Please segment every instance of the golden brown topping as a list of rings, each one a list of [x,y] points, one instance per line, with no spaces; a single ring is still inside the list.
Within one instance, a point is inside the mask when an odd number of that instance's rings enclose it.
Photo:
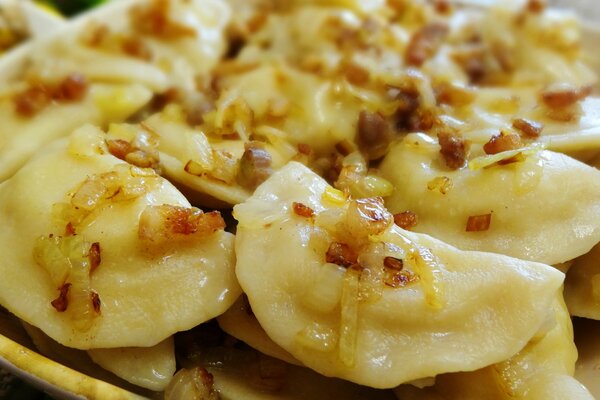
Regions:
[[[520,136],[516,134],[502,132],[502,133],[492,136],[488,142],[483,146],[483,148],[486,154],[495,154],[506,151],[518,149],[523,147],[523,143]]]
[[[347,268],[357,263],[358,257],[357,253],[347,244],[337,242],[333,242],[329,247],[326,253],[326,262],[331,263]]]
[[[100,265],[101,261],[101,251],[99,242],[95,242],[91,244],[88,256],[89,256],[90,264],[90,274],[93,273],[96,268]]]
[[[123,39],[121,46],[123,52],[133,57],[143,60],[148,61],[152,59],[152,53],[150,49],[139,37],[134,36],[130,36]]]
[[[65,236],[72,236],[76,234],[76,231],[74,226],[72,222],[68,222],[66,225],[65,230]]]
[[[32,117],[46,107],[51,101],[51,95],[45,85],[37,84],[17,94],[12,98],[15,106],[15,110],[20,116],[27,117]]]
[[[405,55],[405,62],[409,65],[420,66],[428,59],[433,56],[435,52],[448,32],[448,26],[441,23],[432,23],[425,26],[413,34],[407,47]]]
[[[354,144],[348,140],[345,139],[335,144],[335,148],[339,154],[343,156],[347,156],[352,153],[356,150]]]
[[[87,91],[87,83],[85,77],[79,74],[72,74],[68,76],[57,85],[52,85],[40,83],[36,83],[23,91],[16,94],[13,98],[16,113],[24,117],[31,117],[46,108],[52,101],[63,102],[73,102],[82,100]]]
[[[444,15],[449,14],[452,10],[452,6],[449,0],[435,0],[434,6],[437,13],[444,14]]]
[[[301,203],[295,202],[293,202],[293,210],[296,215],[308,218],[312,217],[314,214],[314,210],[311,208]]]
[[[153,242],[163,242],[177,238],[189,237],[200,238],[206,237],[211,235],[215,232],[225,228],[225,222],[218,211],[214,211],[206,213],[197,208],[188,208],[170,205],[161,205],[157,206],[147,206],[140,216],[138,231],[138,237],[144,241]]]
[[[70,288],[71,287],[71,283],[65,283],[59,288],[60,292],[59,296],[51,302],[51,305],[59,312],[63,312],[67,310],[68,306],[68,300],[67,296]]]
[[[445,176],[440,176],[433,179],[427,183],[428,190],[433,191],[437,191],[442,194],[447,194],[450,190],[452,188],[453,184],[450,178]]]
[[[366,111],[361,111],[359,115],[357,127],[357,141],[360,149],[365,155],[368,160],[375,160],[381,158],[386,154],[393,137],[392,133],[388,126],[387,122],[383,116],[379,113],[375,113]]]
[[[303,143],[299,143],[297,146],[298,152],[305,155],[311,155],[313,150],[311,146],[307,144]]]
[[[517,130],[524,136],[528,138],[535,138],[539,137],[543,128],[543,124],[541,123],[524,118],[520,118],[513,120],[512,126]]]
[[[196,31],[192,28],[172,20],[170,16],[171,0],[152,0],[147,4],[134,8],[130,15],[132,24],[137,31],[141,33],[157,37],[163,39],[170,40],[196,36]]]
[[[546,1],[544,0],[529,0],[527,3],[526,7],[529,12],[536,13],[536,14],[541,13],[545,10],[546,6]]]
[[[93,309],[96,314],[100,314],[101,312],[101,301],[99,296],[98,293],[92,290],[90,293],[91,301]]]
[[[492,213],[487,214],[474,216],[469,216],[467,221],[466,228],[466,232],[472,232],[487,231],[490,226]]]
[[[577,88],[569,85],[554,85],[545,89],[540,96],[541,101],[548,107],[554,109],[559,109],[568,107],[585,98],[591,94],[592,90],[592,86],[586,86]]]
[[[460,134],[448,131],[445,131],[438,133],[438,139],[440,146],[440,152],[445,161],[447,167],[453,170],[455,170],[463,167],[466,163],[470,146],[468,141],[464,140]]]
[[[344,64],[342,68],[342,72],[348,82],[355,85],[360,86],[364,85],[368,83],[370,78],[370,74],[368,70],[357,64],[353,62],[349,62]]]
[[[346,218],[346,224],[347,230],[357,237],[366,237],[370,235],[376,235],[381,233],[387,229],[393,222],[393,216],[386,210],[382,197],[374,197],[370,198],[358,199],[350,202]]]
[[[272,160],[270,153],[266,150],[261,142],[253,141],[245,144],[245,150],[240,160],[240,162],[237,180],[240,185],[248,189],[254,190],[274,172],[271,166]]]
[[[52,96],[54,100],[62,102],[73,102],[82,100],[86,93],[88,85],[84,75],[74,73],[68,76],[55,88]]]
[[[403,260],[395,257],[387,256],[384,259],[384,267],[390,269],[394,270],[399,271],[403,270],[404,265],[403,264]]]
[[[409,230],[418,224],[418,217],[414,212],[410,211],[405,211],[394,215],[394,223],[402,229]]]
[[[152,132],[147,129],[138,134],[134,140],[130,142],[121,139],[111,140],[106,140],[107,147],[109,152],[116,157],[140,168],[151,168],[158,170],[160,166],[160,162],[158,148],[159,142]],[[142,127],[147,128],[143,123]]]
[[[219,392],[214,389],[214,377],[207,370],[201,367],[196,367],[190,369],[184,368],[180,369],[175,375],[165,390],[164,399],[167,400],[191,399],[214,400],[220,400]]]
[[[130,142],[120,139],[114,140],[107,140],[106,142],[108,150],[112,155],[122,160],[125,160],[126,155],[132,151]]]

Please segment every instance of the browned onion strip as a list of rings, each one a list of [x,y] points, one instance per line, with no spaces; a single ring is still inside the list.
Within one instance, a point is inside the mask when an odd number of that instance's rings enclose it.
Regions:
[[[347,268],[358,263],[358,254],[348,245],[344,243],[333,242],[329,247],[326,253],[326,262],[331,263]]]
[[[405,55],[405,62],[409,65],[420,66],[434,54],[449,30],[448,26],[439,22],[435,22],[424,26],[413,34],[407,47]]]
[[[225,228],[225,223],[220,213],[216,211],[205,213],[201,210],[197,208],[188,208],[170,205],[161,205],[157,206],[147,206],[140,216],[138,231],[138,237],[143,241],[155,243],[164,242],[178,238],[188,237],[201,238],[209,236],[215,232]]]
[[[513,120],[512,126],[517,130],[524,136],[528,138],[535,138],[539,137],[543,129],[543,124],[535,121],[524,118],[520,118]]]
[[[295,202],[293,202],[292,207],[295,214],[302,217],[309,218],[313,216],[315,211],[311,208],[301,203]]]
[[[403,212],[395,214],[394,216],[394,223],[402,229],[409,230],[414,227],[418,224],[418,216],[413,212],[408,210]]]
[[[52,301],[51,300],[51,305],[59,312],[65,312],[68,307],[68,293],[72,283],[64,283],[59,289],[60,293],[58,297]]]
[[[579,88],[570,86],[559,85],[547,88],[540,94],[540,98],[543,104],[552,109],[559,109],[568,107],[574,104],[590,95],[592,91],[592,87],[590,86],[579,87]]]
[[[519,149],[523,147],[523,143],[519,135],[515,134],[506,134],[505,132],[492,136],[488,142],[482,147],[487,155],[496,154],[506,151]]]

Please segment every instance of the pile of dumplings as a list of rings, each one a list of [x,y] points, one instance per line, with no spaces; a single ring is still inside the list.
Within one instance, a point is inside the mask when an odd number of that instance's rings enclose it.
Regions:
[[[600,359],[596,320],[600,319],[600,99],[594,94],[596,74],[586,63],[580,23],[573,13],[551,9],[541,0],[516,0],[491,2],[431,0],[125,0],[110,3],[10,52],[0,60],[0,255],[0,305],[20,321],[40,353],[93,375],[102,366],[100,378],[144,396],[171,399],[578,399],[593,399],[594,363]],[[577,347],[571,317],[576,317]]]

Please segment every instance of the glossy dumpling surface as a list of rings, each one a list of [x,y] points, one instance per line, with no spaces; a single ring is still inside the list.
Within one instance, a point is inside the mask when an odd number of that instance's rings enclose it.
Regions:
[[[555,292],[561,285],[563,274],[545,265],[488,253],[464,252],[425,235],[408,232],[386,222],[391,217],[377,200],[350,201],[301,164],[290,163],[264,183],[247,202],[235,207],[234,215],[239,221],[236,239],[236,273],[256,317],[270,338],[305,365],[325,375],[339,377],[377,388],[392,387],[404,382],[452,371],[476,369],[509,358],[526,344],[546,318]]]

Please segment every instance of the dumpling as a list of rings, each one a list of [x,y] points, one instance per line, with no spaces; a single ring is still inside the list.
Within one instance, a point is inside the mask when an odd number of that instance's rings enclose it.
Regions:
[[[600,245],[596,245],[590,252],[576,259],[567,273],[565,284],[565,300],[571,314],[575,316],[583,317],[600,320]]]
[[[0,213],[3,224],[0,252],[5,255],[1,266],[0,303],[22,320],[40,328],[49,336],[64,345],[81,349],[154,346],[177,331],[189,329],[224,312],[241,293],[234,271],[233,235],[223,231],[225,224],[218,212],[205,213],[192,207],[174,187],[151,170],[128,165],[107,153],[102,132],[88,125],[77,131],[67,140],[62,140],[47,147],[13,177],[0,185]]]
[[[227,311],[218,317],[219,326],[230,335],[244,342],[253,348],[267,355],[295,365],[300,365],[302,364],[270,339],[254,316],[250,307],[244,297],[240,297]]]
[[[102,125],[127,119],[147,105],[153,96],[174,88],[183,92],[195,90],[197,76],[208,72],[217,63],[225,49],[223,30],[229,15],[228,5],[218,1],[202,1],[160,0],[146,1],[133,0],[115,3],[67,24],[56,32],[33,42],[0,62],[0,81],[3,86],[0,102],[0,117],[4,121],[0,129],[0,182],[13,174],[40,148],[58,138],[66,136],[75,129],[86,123]],[[156,13],[167,16],[162,27],[158,27],[149,22]]]
[[[349,200],[300,163],[291,162],[261,185],[250,199],[234,208],[234,217],[239,221],[236,239],[236,274],[257,319],[271,339],[305,365],[327,376],[334,376],[377,388],[389,388],[405,382],[446,372],[477,369],[506,359],[518,352],[537,331],[547,315],[564,275],[550,267],[495,254],[461,251],[428,236],[405,231],[392,224],[392,216],[383,208],[382,199]]]
[[[495,399],[502,400],[523,399],[571,399],[592,400],[593,398],[587,389],[573,377],[577,355],[577,350],[573,341],[573,330],[569,314],[563,301],[561,293],[557,293],[551,314],[536,336],[517,354],[509,359],[476,371],[439,375],[434,386],[420,390],[405,384],[395,389],[399,400],[425,399],[464,400]]]
[[[394,185],[395,191],[386,200],[387,207],[394,213],[410,211],[417,215],[418,223],[413,230],[426,233],[462,249],[496,252],[523,259],[553,264],[567,261],[585,253],[600,241],[600,204],[596,200],[600,194],[600,171],[562,154],[530,148],[523,161],[500,165],[477,166],[455,170],[447,168],[440,154],[440,147],[437,141],[423,134],[410,134],[393,147],[380,166],[381,175]],[[477,219],[483,220],[484,224],[477,226]]]

